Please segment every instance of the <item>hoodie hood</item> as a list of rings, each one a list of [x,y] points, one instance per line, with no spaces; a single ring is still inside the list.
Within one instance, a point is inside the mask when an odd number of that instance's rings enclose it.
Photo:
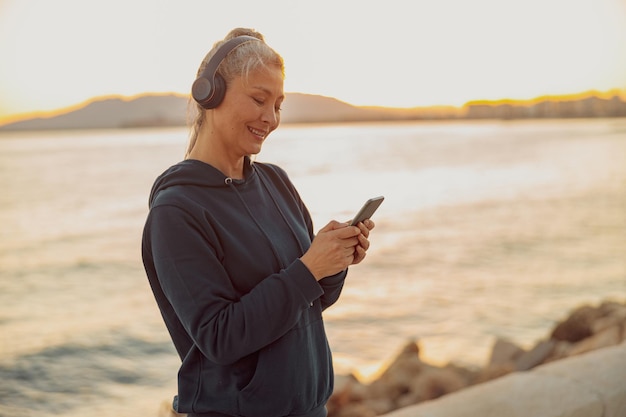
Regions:
[[[181,185],[209,187],[228,187],[229,182],[239,182],[244,183],[250,180],[256,173],[250,158],[246,156],[244,163],[244,180],[233,180],[211,165],[201,161],[192,159],[185,160],[169,168],[156,179],[150,193],[149,200],[149,206],[151,207],[158,193],[168,188]]]

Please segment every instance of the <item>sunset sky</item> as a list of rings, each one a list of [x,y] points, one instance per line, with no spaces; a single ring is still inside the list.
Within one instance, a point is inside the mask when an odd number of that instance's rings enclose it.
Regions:
[[[266,41],[285,57],[287,77],[284,90],[331,96],[353,104],[405,107],[432,105],[460,105],[474,99],[525,99],[543,95],[569,94],[592,90],[626,89],[626,0],[314,0],[217,1],[209,0],[0,0],[0,123],[27,112],[48,111],[77,104],[101,95],[130,96],[148,92],[188,92],[198,65],[213,43],[235,26],[254,27],[265,35]]]

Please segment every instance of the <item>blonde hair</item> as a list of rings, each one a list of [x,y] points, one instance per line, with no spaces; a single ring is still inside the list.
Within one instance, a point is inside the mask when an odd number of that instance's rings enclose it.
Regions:
[[[216,70],[224,79],[227,85],[237,76],[247,79],[251,72],[263,67],[276,66],[280,68],[284,78],[284,62],[281,56],[265,43],[263,35],[253,29],[237,28],[230,31],[224,39],[215,43],[203,60],[197,72],[197,77],[201,74],[210,60],[224,43],[233,38],[245,35],[255,37],[262,42],[248,42],[240,45],[227,55]],[[200,130],[206,119],[206,110],[191,98],[189,102],[190,138],[185,155],[186,159],[195,145]]]

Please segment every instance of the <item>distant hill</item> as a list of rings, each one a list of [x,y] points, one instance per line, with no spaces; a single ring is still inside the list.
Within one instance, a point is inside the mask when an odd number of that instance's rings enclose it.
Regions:
[[[155,95],[153,96],[141,96],[134,99],[127,100],[120,98],[110,98],[93,101],[76,110],[50,117],[29,119],[0,126],[0,130],[38,130],[118,128],[135,126],[168,125],[184,125],[187,105],[187,99],[183,97],[174,95]]]
[[[515,100],[477,101],[468,102],[465,106],[466,112],[465,117],[469,119],[520,119],[555,118],[626,117],[626,103],[617,92],[607,97],[602,97],[601,93],[591,92],[587,94],[553,97],[547,96],[525,101]]]
[[[582,117],[626,117],[626,103],[616,94],[610,97],[604,98],[591,94],[574,96],[546,97],[523,101],[508,100],[468,102],[462,109],[450,106],[411,108],[361,107],[352,105],[330,97],[297,93],[288,93],[282,106],[281,123],[317,123],[403,120],[482,119],[561,118]],[[106,98],[96,99],[82,106],[54,116],[29,119],[0,126],[0,131],[120,128],[169,126],[186,126],[188,116],[188,109],[194,110],[195,106],[191,107],[187,96],[171,94],[145,95],[129,98]]]
[[[187,96],[171,95],[145,95],[128,99],[120,98],[111,98],[97,99],[80,108],[50,117],[41,117],[10,123],[0,127],[0,131],[36,130],[120,128],[158,126],[186,126],[189,102]],[[285,100],[281,117],[281,123],[308,123],[398,119],[416,116],[416,110],[357,107],[330,97],[293,93],[288,93]]]

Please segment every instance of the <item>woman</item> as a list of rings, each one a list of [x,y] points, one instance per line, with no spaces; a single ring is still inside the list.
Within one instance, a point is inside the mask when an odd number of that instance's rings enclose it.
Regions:
[[[194,416],[326,416],[325,405],[333,390],[332,360],[322,320],[322,311],[338,300],[349,266],[362,262],[369,246],[368,235],[375,224],[369,220],[356,226],[332,221],[314,235],[310,215],[286,173],[275,165],[251,162],[250,156],[259,153],[265,138],[279,126],[283,89],[284,68],[282,58],[265,43],[261,34],[248,29],[235,29],[208,54],[201,66],[191,93],[198,103],[198,112],[185,160],[166,170],[155,182],[150,197],[150,210],[144,230],[142,250],[144,264],[155,298],[182,362],[174,405],[176,411]]]

